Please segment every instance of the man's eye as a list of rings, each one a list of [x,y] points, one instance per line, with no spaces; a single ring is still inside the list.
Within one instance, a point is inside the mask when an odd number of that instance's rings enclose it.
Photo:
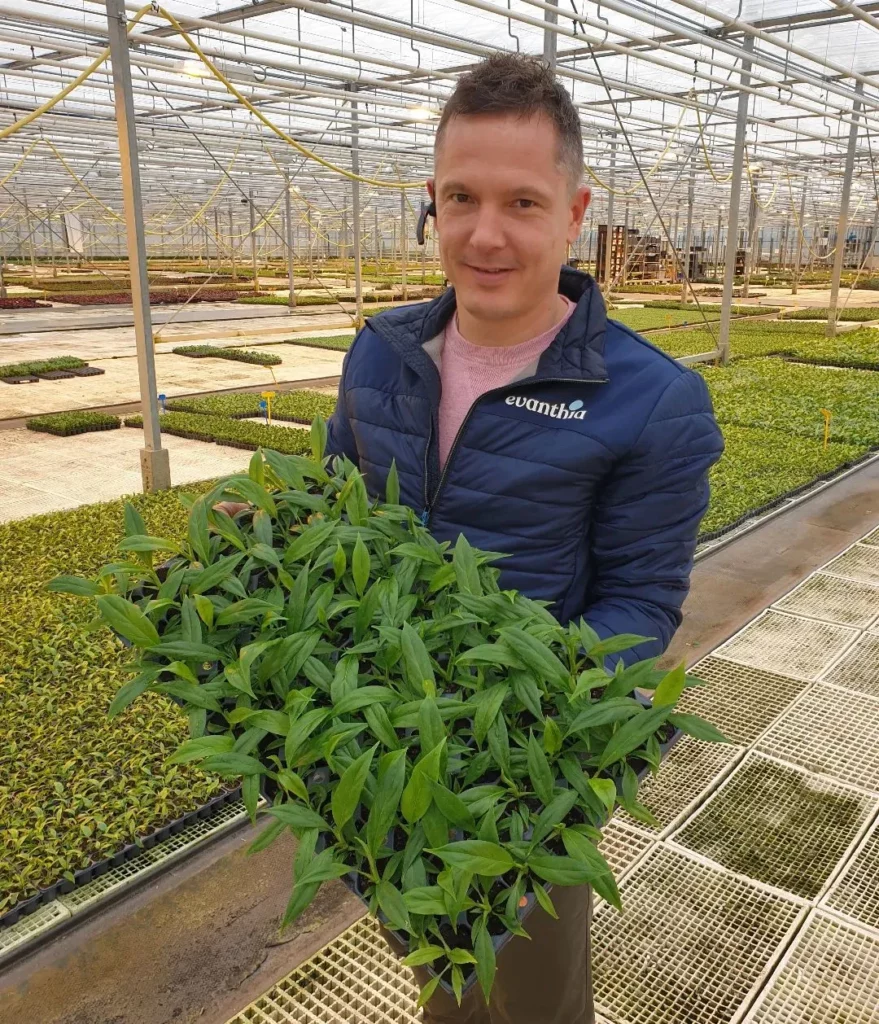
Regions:
[[[469,195],[462,193],[455,193],[450,196],[452,202],[457,203],[466,203],[469,199]]]
[[[521,208],[530,208],[536,205],[535,201],[531,199],[523,198],[516,200],[516,204]]]

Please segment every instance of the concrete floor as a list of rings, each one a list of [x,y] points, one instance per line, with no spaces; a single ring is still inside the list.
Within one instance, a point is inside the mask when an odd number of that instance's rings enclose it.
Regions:
[[[338,882],[327,885],[313,911],[285,945],[276,945],[275,926],[289,892],[290,849],[279,842],[259,857],[243,862],[242,852],[255,831],[248,827],[205,850],[0,974],[0,1024],[222,1024],[360,916],[362,908]],[[738,629],[800,579],[879,523],[879,466],[872,465],[702,560],[694,569],[684,622],[669,652],[669,662],[685,657],[690,664]]]

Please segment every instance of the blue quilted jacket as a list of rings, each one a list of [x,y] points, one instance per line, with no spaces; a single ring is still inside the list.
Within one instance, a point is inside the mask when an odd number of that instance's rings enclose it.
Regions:
[[[381,495],[392,460],[397,460],[402,501],[418,511],[437,539],[454,541],[462,531],[473,545],[509,555],[500,564],[502,585],[552,603],[551,611],[563,622],[583,616],[601,636],[630,632],[655,639],[627,655],[628,661],[662,652],[680,623],[699,525],[708,501],[707,470],[721,455],[723,444],[704,381],[624,326],[607,318],[602,296],[591,276],[563,267],[558,290],[578,304],[571,318],[541,357],[534,373],[482,396],[469,410],[442,472],[439,465],[437,413],[441,389],[439,335],[456,308],[453,289],[431,302],[397,308],[370,319],[354,340],[344,362],[337,409],[329,424],[329,450],[347,455],[364,472],[370,491]]]

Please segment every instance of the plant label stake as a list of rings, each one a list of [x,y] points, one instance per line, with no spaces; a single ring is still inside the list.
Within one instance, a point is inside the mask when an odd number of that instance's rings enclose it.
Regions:
[[[161,411],[163,414],[166,410],[166,394],[162,393],[158,395],[158,400],[161,406]]]
[[[263,408],[263,404],[265,404],[268,425],[271,425],[272,402],[277,393],[273,391],[266,391],[261,393],[261,398],[265,401],[260,403],[260,408]]]
[[[829,441],[830,429],[832,414],[830,410],[822,408],[820,411],[824,419],[824,441],[823,446],[826,451]]]

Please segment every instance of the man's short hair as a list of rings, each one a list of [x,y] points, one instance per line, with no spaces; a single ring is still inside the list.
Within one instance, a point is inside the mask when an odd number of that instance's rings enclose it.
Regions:
[[[548,117],[556,127],[559,143],[559,161],[568,172],[574,188],[580,184],[583,170],[583,143],[579,117],[570,95],[557,79],[548,64],[536,56],[499,52],[491,55],[460,77],[444,108],[436,133],[435,148],[439,148],[445,130],[451,120],[458,116],[508,113],[526,117],[542,114]]]

